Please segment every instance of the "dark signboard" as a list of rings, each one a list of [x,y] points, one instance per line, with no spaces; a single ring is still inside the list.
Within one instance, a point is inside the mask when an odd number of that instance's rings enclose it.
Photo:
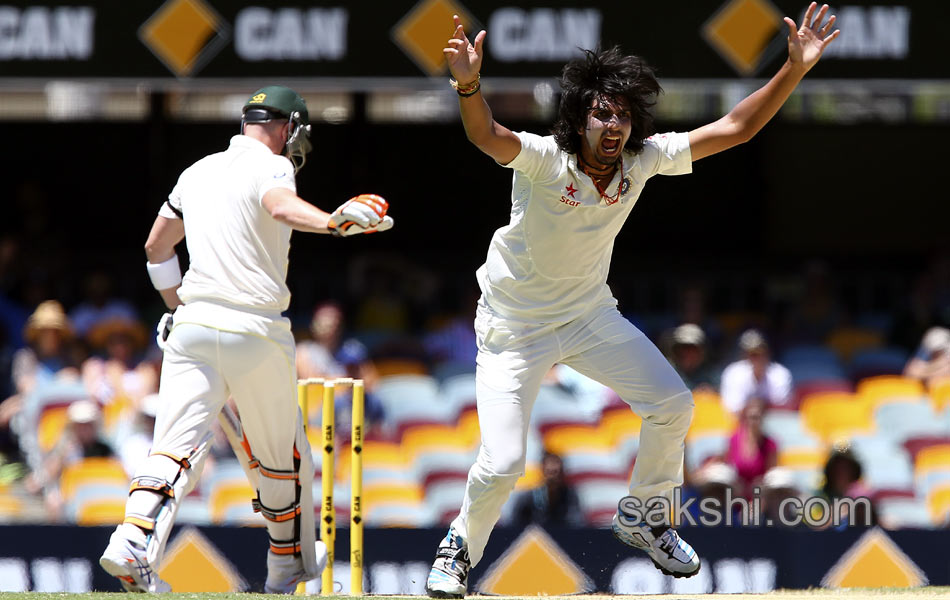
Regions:
[[[551,565],[558,573],[577,572],[578,590],[624,594],[647,593],[764,592],[782,588],[798,589],[838,583],[847,587],[868,583],[895,586],[910,584],[950,585],[950,538],[943,531],[858,529],[822,531],[758,528],[694,528],[681,530],[703,559],[701,574],[683,581],[661,575],[641,552],[622,546],[607,529],[523,530],[499,527],[493,534],[481,563],[471,573],[470,590],[504,594],[505,585],[539,586],[546,577],[554,580],[554,571],[538,574],[522,567],[514,581],[504,570],[519,559],[511,550],[544,547],[544,554],[557,557]],[[27,526],[1,526],[0,531],[0,591],[119,591],[118,583],[99,568],[97,560],[111,533],[111,527]],[[223,581],[220,572],[227,572],[240,590],[261,591],[265,574],[266,531],[262,528],[218,527],[178,528],[169,545],[169,555],[175,553],[190,560],[196,588],[183,589],[180,568],[175,591],[197,591],[201,586]],[[420,594],[438,541],[445,535],[442,529],[384,529],[365,530],[364,591],[375,594]],[[339,530],[335,576],[339,592],[348,592],[347,531]],[[191,550],[181,549],[180,539],[191,538]],[[538,566],[537,554],[528,563]]]
[[[783,15],[799,20],[806,3],[786,0],[714,0],[707,2],[654,2],[500,1],[422,0],[418,2],[325,1],[309,0],[262,2],[211,0],[36,2],[0,0],[0,78],[301,78],[403,78],[441,75],[441,47],[452,32],[450,14],[458,11],[474,27],[487,28],[484,71],[488,77],[554,77],[565,60],[577,55],[579,47],[620,45],[651,60],[665,78],[725,78],[769,75],[785,56]],[[836,8],[842,35],[811,77],[824,78],[857,78],[946,79],[950,71],[944,58],[941,27],[950,15],[950,4],[938,1],[854,1]]]

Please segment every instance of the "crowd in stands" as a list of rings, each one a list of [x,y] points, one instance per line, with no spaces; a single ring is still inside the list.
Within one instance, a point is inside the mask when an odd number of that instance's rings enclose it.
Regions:
[[[941,260],[914,280],[905,304],[893,310],[854,314],[835,292],[834,278],[825,265],[809,265],[799,277],[796,298],[776,311],[710,311],[703,285],[685,286],[673,313],[636,312],[627,316],[659,345],[694,394],[697,408],[687,442],[683,497],[760,499],[763,514],[776,517],[784,499],[818,496],[830,499],[861,496],[872,500],[868,520],[890,527],[941,527],[950,524],[950,328],[950,277]],[[5,519],[94,523],[120,519],[124,480],[147,453],[158,402],[161,356],[146,320],[131,302],[112,296],[113,282],[101,272],[89,276],[82,300],[71,306],[43,297],[28,305],[0,289],[0,505]],[[351,377],[365,380],[367,433],[364,454],[366,520],[369,525],[427,526],[447,523],[458,509],[466,474],[479,444],[474,404],[475,339],[471,324],[476,296],[467,288],[453,299],[454,309],[418,318],[421,298],[435,289],[422,270],[412,276],[409,296],[402,281],[375,263],[357,281],[361,302],[322,302],[295,315],[298,377]],[[509,524],[606,525],[626,487],[637,453],[639,420],[612,391],[559,364],[549,373],[536,404],[529,439],[529,467],[502,516]],[[240,500],[248,487],[222,434],[218,433],[202,484],[182,507],[181,521],[254,523],[250,503]],[[338,457],[346,461],[349,396],[343,389],[337,395]],[[348,494],[349,482],[341,475],[335,483],[341,498]],[[307,416],[313,433],[321,415],[312,405]],[[84,476],[96,483],[83,489]]]

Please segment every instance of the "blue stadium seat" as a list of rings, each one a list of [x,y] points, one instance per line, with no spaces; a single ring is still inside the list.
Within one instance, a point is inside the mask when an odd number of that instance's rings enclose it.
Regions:
[[[852,379],[856,381],[868,377],[879,375],[901,374],[910,354],[902,348],[894,347],[886,347],[861,350],[854,354],[849,365],[849,372]]]
[[[727,452],[729,443],[729,436],[713,434],[694,437],[687,441],[685,451],[685,464],[687,469],[692,470],[698,469],[708,459],[718,456],[722,456]]]
[[[415,421],[449,423],[454,422],[457,416],[457,409],[443,400],[439,393],[439,385],[433,377],[425,375],[406,374],[385,377],[381,378],[374,392],[383,404],[386,417],[386,427],[396,431],[402,424]]]
[[[889,439],[897,444],[901,444],[908,439],[922,437],[935,437],[949,433],[944,422],[933,411],[931,404],[925,400],[915,402],[899,402],[884,404],[876,408],[874,412],[874,420],[880,435]]]
[[[909,453],[890,437],[880,434],[875,435],[857,436],[851,439],[851,445],[863,468],[863,481],[873,490],[911,490],[913,486],[913,465]]]

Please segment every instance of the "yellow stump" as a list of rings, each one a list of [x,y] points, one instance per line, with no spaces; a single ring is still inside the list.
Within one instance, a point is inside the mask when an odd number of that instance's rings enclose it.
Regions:
[[[362,595],[363,571],[363,530],[362,507],[362,460],[364,413],[364,386],[362,380],[355,380],[352,389],[352,419],[351,442],[351,513],[350,536],[351,595]]]
[[[334,381],[324,381],[322,416],[323,439],[322,484],[323,500],[321,506],[321,539],[326,545],[328,553],[327,564],[322,575],[321,593],[325,595],[330,595],[334,592],[333,585],[333,569],[335,554],[335,519],[333,497],[335,476],[334,471],[334,429],[335,417],[334,412],[335,390]]]
[[[297,397],[298,405],[301,411],[302,425],[305,433],[308,429],[310,398],[314,386],[318,384],[322,385],[323,381],[320,379],[307,379],[305,380],[298,380],[297,387]],[[297,585],[295,595],[306,595],[306,583],[302,582]]]

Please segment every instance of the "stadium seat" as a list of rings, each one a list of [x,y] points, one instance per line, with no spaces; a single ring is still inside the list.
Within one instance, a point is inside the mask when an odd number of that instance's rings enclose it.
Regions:
[[[599,419],[599,414],[582,413],[580,405],[570,393],[555,385],[542,385],[537,398],[534,404],[531,419],[532,425],[540,431],[551,425],[565,423],[596,423]]]
[[[443,401],[459,410],[476,405],[475,373],[456,374],[440,381],[439,394]]]
[[[799,383],[824,379],[839,379],[847,377],[836,353],[828,347],[816,345],[798,345],[789,348],[781,354],[779,362],[791,371],[794,382]]]
[[[111,486],[124,490],[123,495],[128,496],[129,479],[119,460],[114,458],[86,458],[64,468],[60,477],[60,489],[64,500],[68,502],[85,488],[92,486]]]
[[[736,424],[736,418],[723,407],[718,394],[703,394],[695,393],[694,398],[694,405],[693,417],[687,435],[687,442],[693,438],[711,435],[717,436],[730,435],[734,431]]]
[[[880,434],[868,436],[857,436],[851,439],[851,446],[863,468],[862,480],[874,491],[883,490],[912,490],[914,481],[913,474],[913,467],[909,453],[900,445],[891,438]]]
[[[933,488],[928,493],[925,500],[932,522],[935,526],[944,527],[950,522],[950,482]]]
[[[457,416],[457,408],[444,401],[439,394],[439,386],[435,379],[427,375],[415,374],[406,374],[381,377],[374,392],[383,405],[386,417],[386,427],[393,432],[399,431],[405,424],[415,422],[432,422],[449,423],[454,422]]]
[[[588,522],[595,526],[609,525],[611,517],[616,513],[618,502],[625,496],[629,495],[629,481],[617,478],[603,478],[597,479],[593,478],[579,482],[575,486],[580,506]]]
[[[802,399],[809,395],[824,392],[839,392],[852,393],[854,390],[854,386],[850,379],[842,378],[833,378],[831,379],[817,379],[800,383],[796,381],[794,391],[792,397],[792,401],[785,405],[771,406],[769,411],[780,410],[799,410]]]
[[[112,525],[122,522],[125,517],[126,495],[118,497],[96,499],[84,502],[77,507],[74,517],[74,522],[80,526],[89,526]]]
[[[859,351],[878,348],[884,345],[884,334],[879,330],[857,327],[843,327],[833,330],[825,342],[838,356],[843,363],[848,363],[853,355]]]
[[[880,520],[887,528],[932,528],[933,522],[926,504],[914,498],[899,498],[885,498],[874,502]]]
[[[685,449],[685,465],[688,470],[692,471],[698,469],[709,459],[725,455],[728,450],[730,436],[719,433],[708,433],[704,435],[696,435],[687,439]]]
[[[882,404],[892,402],[919,402],[925,395],[924,385],[919,380],[897,375],[881,375],[863,379],[858,382],[856,392],[860,397],[869,403],[872,409]]]
[[[411,375],[428,376],[428,368],[422,361],[406,358],[384,358],[373,361],[378,375],[382,378],[396,376]]]
[[[908,439],[929,436],[938,436],[946,432],[944,423],[934,414],[931,404],[923,397],[903,397],[909,401],[897,403],[882,404],[873,409],[874,420],[880,436],[901,444]]]
[[[474,362],[460,361],[447,361],[437,364],[432,370],[433,377],[442,384],[451,379],[458,376],[469,376],[474,377],[476,366]]]
[[[804,425],[823,441],[829,443],[844,439],[849,439],[855,435],[872,432],[874,425],[870,408],[859,396],[845,393],[829,392],[810,395],[803,399],[800,409]]]
[[[810,431],[805,428],[799,412],[768,410],[763,417],[763,432],[775,441],[779,450],[792,449],[805,449],[824,448],[823,443]]]
[[[901,375],[909,357],[908,352],[902,348],[894,347],[884,347],[882,348],[869,349],[856,352],[849,364],[849,373],[853,381],[858,381],[870,377],[880,375]]]
[[[940,413],[950,408],[950,377],[946,377],[931,382],[928,393],[932,403],[935,413]]]

